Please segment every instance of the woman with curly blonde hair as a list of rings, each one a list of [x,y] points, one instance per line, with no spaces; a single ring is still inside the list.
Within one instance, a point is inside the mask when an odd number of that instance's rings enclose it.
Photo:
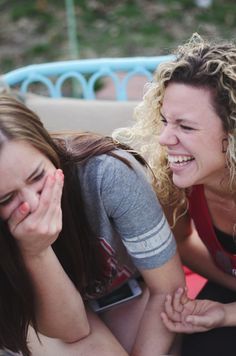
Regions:
[[[135,112],[136,122],[132,128],[120,129],[113,134],[116,139],[127,143],[140,151],[147,158],[156,178],[154,185],[158,196],[172,225],[178,244],[183,263],[209,280],[194,302],[189,300],[184,289],[179,289],[173,299],[168,296],[166,302],[166,313],[162,314],[163,321],[170,330],[190,334],[184,337],[181,356],[236,355],[233,345],[236,335],[236,317],[232,310],[236,310],[236,227],[236,52],[236,46],[232,43],[210,43],[202,39],[198,34],[194,34],[189,42],[178,48],[172,61],[161,64],[157,69],[154,80],[148,86],[142,102],[138,106]]]

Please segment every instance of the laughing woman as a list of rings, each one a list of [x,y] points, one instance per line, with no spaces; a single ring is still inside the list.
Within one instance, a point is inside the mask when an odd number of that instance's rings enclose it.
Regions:
[[[144,160],[126,147],[115,143],[111,138],[89,133],[60,134],[52,136],[46,131],[38,117],[23,104],[8,96],[0,96],[0,279],[1,283],[0,300],[0,346],[16,352],[21,351],[24,356],[68,355],[118,355],[153,356],[167,353],[174,336],[161,322],[160,313],[164,307],[165,294],[174,292],[178,285],[184,286],[184,276],[173,236],[148,178]],[[97,315],[91,308],[92,302],[101,297],[120,298],[120,287],[125,288],[130,279],[142,277],[143,292],[141,296]]]
[[[121,129],[113,134],[116,139],[128,143],[142,152],[151,166],[157,178],[156,192],[173,225],[183,263],[209,280],[197,298],[214,300],[223,303],[230,303],[236,301],[236,135],[236,46],[231,43],[223,43],[215,44],[206,42],[196,33],[188,43],[178,48],[175,59],[158,67],[154,81],[148,87],[143,100],[136,110],[136,123],[133,128]],[[181,356],[235,355],[236,321],[227,323],[213,323],[209,328],[216,326],[232,326],[227,328],[216,328],[205,333],[198,333],[184,337]],[[177,297],[172,308],[177,305],[182,308],[181,303],[176,303]]]

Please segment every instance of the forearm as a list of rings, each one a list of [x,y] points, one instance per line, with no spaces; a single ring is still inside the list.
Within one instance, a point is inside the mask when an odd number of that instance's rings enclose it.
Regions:
[[[33,284],[36,297],[36,314],[39,331],[47,336],[61,339],[67,342],[73,342],[82,338],[89,334],[89,326],[83,301],[79,293],[63,269],[54,252],[50,246],[44,253],[36,257],[28,257],[24,256],[25,263],[31,277]]]
[[[166,329],[160,317],[161,312],[164,307],[164,302],[166,295],[150,296],[150,297],[142,318],[139,329],[133,349],[131,355],[134,356],[157,356],[167,354],[170,348],[174,338],[174,334]]]
[[[164,310],[164,304],[167,293],[172,295],[177,288],[182,286],[184,288],[185,284],[184,275],[178,254],[176,253],[170,260],[160,267],[152,270],[143,270],[142,273],[146,284],[149,290],[150,295],[142,317],[133,350],[132,356],[160,356],[168,353],[174,338],[174,334],[165,327],[161,319],[161,314]]]
[[[222,326],[225,327],[229,327],[236,326],[236,302],[233,303],[223,304],[224,312],[225,312],[225,316],[224,321]]]
[[[232,290],[236,291],[236,278],[220,270],[214,262],[209,252],[206,247],[200,239],[196,232],[195,232],[183,241],[178,243],[178,249],[183,263],[188,267],[211,281],[221,285]]]

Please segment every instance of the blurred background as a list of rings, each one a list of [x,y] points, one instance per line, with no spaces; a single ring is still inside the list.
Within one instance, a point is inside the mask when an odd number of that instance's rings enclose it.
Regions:
[[[194,31],[209,39],[234,39],[236,35],[236,0],[126,0],[64,0],[0,0],[0,59],[1,73],[29,64],[40,63],[51,61],[81,58],[141,56],[168,54],[179,44],[185,42]]]

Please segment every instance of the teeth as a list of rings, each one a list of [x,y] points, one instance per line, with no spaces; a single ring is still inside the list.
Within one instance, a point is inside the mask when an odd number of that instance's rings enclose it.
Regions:
[[[171,163],[180,163],[189,161],[193,160],[193,157],[187,156],[171,156],[169,155],[168,157],[168,161]]]

